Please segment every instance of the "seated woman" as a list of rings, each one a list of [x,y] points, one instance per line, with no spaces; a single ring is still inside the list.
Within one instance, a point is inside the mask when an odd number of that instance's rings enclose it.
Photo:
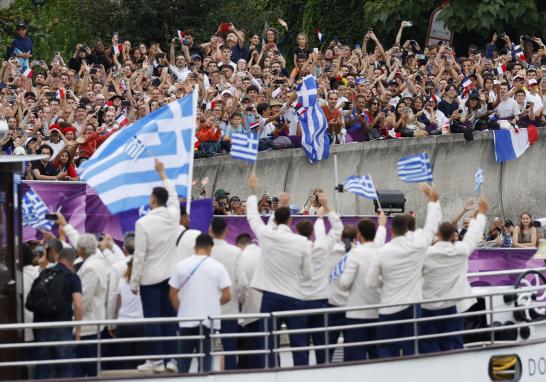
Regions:
[[[513,242],[512,245],[515,248],[536,248],[538,245],[538,235],[536,227],[533,225],[532,216],[527,212],[523,212],[520,217],[520,224],[516,226],[513,232],[512,239]]]
[[[66,173],[65,177],[59,180],[71,181],[75,181],[79,180],[76,170],[76,167],[70,154],[67,149],[62,149],[59,153],[55,159],[53,164],[55,168],[59,174]]]

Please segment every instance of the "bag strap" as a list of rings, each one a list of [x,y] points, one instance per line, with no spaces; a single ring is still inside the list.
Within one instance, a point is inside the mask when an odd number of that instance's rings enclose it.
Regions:
[[[176,246],[177,248],[181,239],[188,230],[189,229],[186,229],[180,233],[176,241],[175,247]]]
[[[209,256],[205,256],[193,269],[183,282],[180,287],[179,289],[182,289],[187,283],[197,270],[208,257]]]

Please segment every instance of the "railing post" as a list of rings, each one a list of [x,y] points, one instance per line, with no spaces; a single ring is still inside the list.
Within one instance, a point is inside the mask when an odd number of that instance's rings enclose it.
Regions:
[[[275,316],[273,315],[271,334],[273,337],[273,349],[272,349],[274,361],[274,367],[276,370],[279,366],[279,361],[278,356],[281,356],[276,351],[278,347],[278,341],[279,343],[277,336],[272,332],[276,331],[277,325],[277,320]]]
[[[328,312],[324,312],[324,332],[325,338],[324,345],[325,343],[325,348],[326,349],[320,350],[325,352],[325,363],[328,364],[330,363],[329,355],[330,353],[330,348],[328,347],[329,343],[329,331],[327,330],[329,325],[328,314]]]
[[[206,338],[203,338],[204,333],[203,328],[203,320],[201,320],[199,326],[199,337],[200,335],[199,343],[199,353],[203,355],[203,351],[204,347],[203,342]],[[204,368],[204,357],[199,356],[201,357],[198,357],[198,370],[199,372],[203,372]]]
[[[491,344],[489,345],[493,346],[495,342],[495,338],[494,331],[495,327],[494,326],[494,321],[493,302],[493,296],[491,295],[487,296],[489,297],[490,321],[491,334],[490,339]]]
[[[101,336],[100,325],[97,325],[97,340],[98,338],[97,345],[97,361],[96,359],[97,365],[97,376],[101,377],[100,376],[101,370]]]
[[[209,351],[211,366],[211,370],[209,371],[214,371],[214,357],[210,354],[214,352],[214,337],[211,336],[209,337],[210,341],[210,347]],[[214,320],[216,319],[210,318],[210,320],[211,328],[210,333],[214,333]]]
[[[264,350],[266,351],[265,356],[265,368],[267,369],[270,367],[269,362],[269,338],[270,334],[268,330],[269,330],[269,327],[268,322],[269,318],[264,318],[264,335],[265,345]]]
[[[418,332],[417,313],[417,304],[414,303],[412,306],[413,310],[413,326],[415,339],[414,340],[415,354],[419,354],[419,344],[418,337],[419,333]]]

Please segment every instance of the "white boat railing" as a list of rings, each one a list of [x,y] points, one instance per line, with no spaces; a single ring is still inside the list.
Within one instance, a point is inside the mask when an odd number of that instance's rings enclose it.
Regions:
[[[483,349],[507,344],[520,344],[526,340],[516,338],[512,341],[503,340],[499,343],[499,334],[508,331],[543,326],[546,322],[543,314],[537,314],[529,321],[514,322],[503,326],[492,325],[500,315],[531,310],[542,312],[546,309],[546,284],[527,288],[509,288],[446,299],[426,300],[400,304],[360,306],[250,314],[241,314],[207,317],[161,318],[134,320],[110,320],[54,322],[0,325],[0,332],[20,332],[25,329],[47,329],[69,327],[95,326],[99,334],[104,326],[140,325],[174,323],[198,321],[199,334],[191,336],[138,337],[126,338],[101,338],[77,341],[73,340],[61,341],[6,343],[0,344],[0,350],[14,350],[12,360],[0,360],[0,368],[83,363],[96,363],[98,372],[102,371],[104,362],[116,362],[142,360],[197,358],[199,371],[203,372],[203,362],[205,357],[236,356],[251,355],[264,357],[265,368],[280,368],[278,357],[281,353],[320,351],[326,352],[325,363],[332,362],[328,352],[337,348],[342,349],[359,346],[382,345],[405,341],[413,341],[415,349],[415,355],[419,355],[419,341],[459,335],[486,335],[478,341]],[[143,343],[173,341],[178,342],[184,340],[199,340],[199,352],[190,354],[179,353],[155,355],[146,354],[134,355],[104,356],[102,349],[106,345],[133,343]],[[413,335],[400,338],[355,342],[329,343],[329,332],[373,328],[383,326],[409,323],[413,325]],[[329,326],[331,314],[413,306],[413,318],[393,321]],[[35,349],[39,347],[68,346],[74,347],[80,345],[96,345],[96,357],[80,358],[39,360],[17,359],[14,355],[24,349]],[[486,309],[432,317],[420,317],[418,311],[422,304],[441,302],[453,302],[454,306],[458,301],[477,298],[487,299]],[[419,333],[419,325],[425,322],[454,318],[470,318],[476,316],[486,317],[489,325],[485,327],[425,335]],[[262,329],[255,332],[235,333],[221,333],[211,332],[209,336],[205,335],[205,321],[244,320],[257,319],[263,323]],[[216,341],[229,338],[260,338],[263,342],[263,348],[231,351],[216,350]],[[325,325],[316,328],[284,329],[278,326],[279,321],[288,317],[306,317],[321,315]],[[308,335],[315,333],[323,333],[326,343],[295,347],[281,345],[280,337],[288,335]],[[511,295],[516,302],[521,297],[527,297],[525,304],[518,306],[494,306],[493,297]],[[210,354],[204,352],[204,341],[211,341]],[[267,342],[272,335],[274,346],[270,349]],[[273,364],[269,359],[269,354],[273,354]],[[542,338],[532,338],[546,341],[546,335]],[[490,272],[493,277],[499,272]],[[543,271],[544,267],[535,270]]]

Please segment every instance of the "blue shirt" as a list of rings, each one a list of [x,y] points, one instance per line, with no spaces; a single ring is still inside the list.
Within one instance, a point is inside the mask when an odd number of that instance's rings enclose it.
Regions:
[[[16,53],[16,49],[17,50],[21,53],[32,53],[33,45],[32,40],[28,37],[26,36],[22,38],[21,37],[17,35],[14,40],[11,44],[8,50],[8,53],[9,57],[14,57]]]

